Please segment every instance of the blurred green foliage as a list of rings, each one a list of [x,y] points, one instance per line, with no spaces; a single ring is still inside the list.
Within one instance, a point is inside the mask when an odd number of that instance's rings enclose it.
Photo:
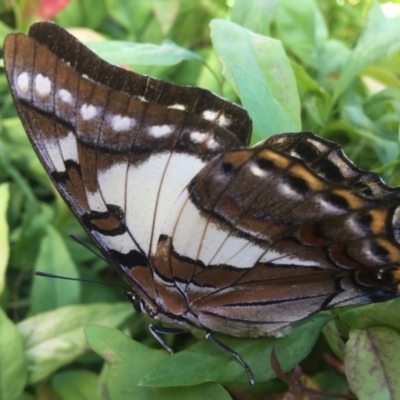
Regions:
[[[400,364],[397,360],[400,327],[398,323],[399,301],[320,314],[296,325],[285,338],[239,339],[225,337],[224,341],[247,360],[255,374],[256,386],[248,387],[246,374],[237,362],[207,341],[187,335],[170,339],[178,353],[170,358],[147,333],[148,318],[135,313],[128,302],[122,302],[121,293],[108,286],[41,278],[32,274],[36,270],[70,276],[118,282],[118,278],[101,260],[67,237],[70,232],[87,241],[84,232],[56,193],[36,157],[16,115],[3,73],[0,79],[0,310],[0,399],[177,399],[239,399],[245,393],[254,399],[288,390],[271,369],[269,355],[274,346],[283,369],[288,372],[299,362],[311,383],[326,391],[342,392],[351,389],[361,399],[400,398]],[[238,0],[229,2],[208,0],[76,0],[61,2],[20,0],[0,2],[0,40],[13,31],[26,31],[31,23],[47,15],[64,28],[89,28],[77,34],[101,56],[110,61],[171,82],[205,87],[232,101],[242,103],[253,119],[254,142],[283,131],[309,130],[340,143],[359,167],[379,171],[388,183],[399,186],[400,64],[400,18],[385,18],[378,3],[371,0],[296,0]],[[107,40],[92,41],[94,32]],[[116,327],[138,340],[127,339]]]

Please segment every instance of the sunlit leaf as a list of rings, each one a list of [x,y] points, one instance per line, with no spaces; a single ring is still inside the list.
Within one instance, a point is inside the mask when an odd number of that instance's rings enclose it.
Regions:
[[[24,341],[29,364],[29,382],[34,383],[45,378],[62,366],[66,365],[79,356],[88,351],[86,340],[83,333],[83,326],[95,323],[101,325],[114,327],[119,325],[133,312],[128,302],[111,304],[101,303],[89,305],[77,305],[64,307],[53,311],[45,312],[24,320],[17,325],[18,330]]]
[[[96,326],[88,326],[85,330],[86,335],[92,349],[98,354],[105,359],[109,366],[107,382],[107,388],[111,398],[116,400],[126,398],[146,400],[152,400],[156,398],[167,400],[183,399],[198,400],[204,399],[227,400],[231,399],[227,392],[218,384],[208,383],[187,387],[179,387],[186,386],[185,377],[173,388],[165,388],[145,387],[140,385],[141,378],[150,372],[158,364],[171,356],[164,350],[156,350],[150,349],[133,340],[117,330]],[[191,366],[181,363],[178,373],[184,373],[186,369]]]

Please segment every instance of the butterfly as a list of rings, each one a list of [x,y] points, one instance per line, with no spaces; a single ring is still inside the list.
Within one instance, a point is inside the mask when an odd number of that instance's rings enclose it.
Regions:
[[[278,134],[249,148],[252,125],[246,110],[203,89],[174,85],[113,66],[98,57],[63,29],[51,22],[33,24],[28,35],[10,33],[4,42],[4,62],[9,85],[18,113],[35,151],[56,188],[101,252],[131,288],[133,306],[174,330],[220,332],[239,337],[283,336],[293,323],[325,309],[382,301],[398,296],[400,279],[400,189],[386,186],[377,174],[360,170],[347,158],[338,145],[308,132]],[[169,330],[161,327],[152,329],[156,335]]]

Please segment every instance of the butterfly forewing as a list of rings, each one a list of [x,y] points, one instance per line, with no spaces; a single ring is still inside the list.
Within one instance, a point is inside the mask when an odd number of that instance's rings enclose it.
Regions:
[[[95,81],[92,77],[83,76],[43,45],[31,38],[23,35],[10,35],[5,42],[5,64],[12,92],[23,123],[39,156],[57,188],[92,237],[130,283],[133,275],[134,282],[154,300],[156,296],[151,277],[151,266],[146,258],[155,250],[161,228],[176,198],[187,184],[206,163],[217,155],[229,149],[240,146],[239,139],[225,128],[198,115],[152,102],[148,102]]]
[[[36,23],[29,29],[29,36],[39,43],[43,43],[48,49],[60,59],[69,64],[81,75],[87,75],[97,82],[117,91],[122,91],[131,96],[137,97],[147,102],[157,103],[166,107],[179,109],[197,115],[218,125],[234,134],[242,145],[248,145],[250,141],[252,123],[246,111],[242,108],[219,97],[207,90],[185,86],[175,85],[119,68],[108,63],[96,56],[66,31],[54,24],[48,23]]]

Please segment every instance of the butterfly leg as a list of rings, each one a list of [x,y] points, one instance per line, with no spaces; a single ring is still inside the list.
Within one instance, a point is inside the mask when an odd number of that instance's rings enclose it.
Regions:
[[[210,332],[208,332],[205,337],[230,354],[240,363],[245,370],[248,375],[250,382],[251,385],[254,385],[254,377],[252,372],[249,366],[240,355],[229,347],[219,340]]]
[[[171,354],[175,353],[174,352],[172,348],[164,341],[160,335],[167,334],[177,334],[188,333],[186,332],[188,331],[177,328],[171,328],[159,326],[151,324],[150,323],[149,328],[149,329],[152,335],[161,345],[161,346]]]

